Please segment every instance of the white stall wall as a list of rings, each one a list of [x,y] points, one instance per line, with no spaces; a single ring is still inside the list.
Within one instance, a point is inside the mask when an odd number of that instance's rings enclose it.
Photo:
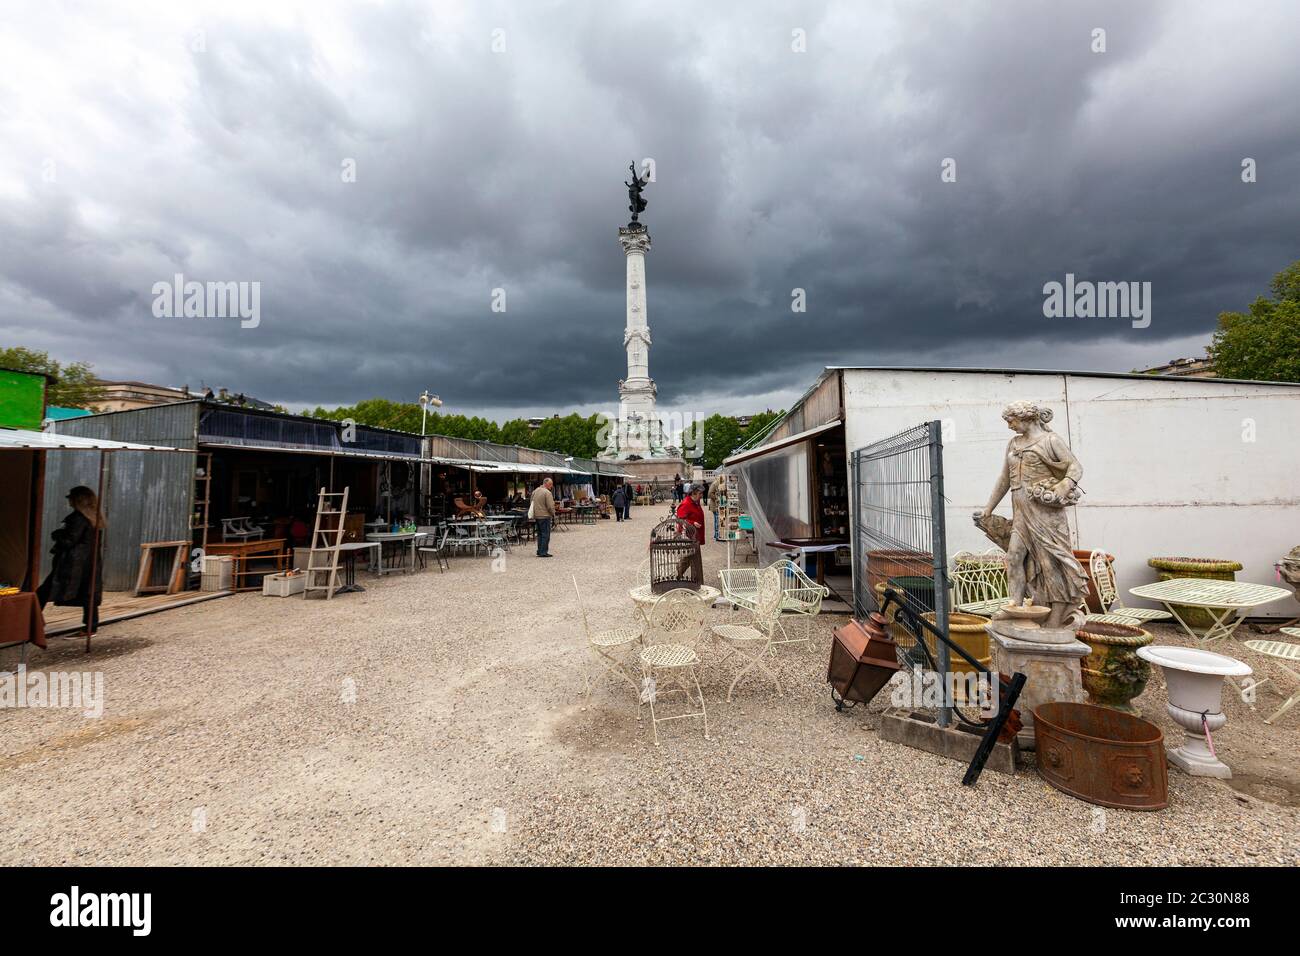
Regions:
[[[1004,406],[1020,398],[1048,404],[1056,414],[1051,426],[1066,438],[1083,465],[1085,497],[1069,519],[1077,548],[1102,548],[1116,555],[1116,569],[1125,604],[1145,604],[1127,595],[1126,588],[1156,580],[1147,558],[1174,555],[1234,559],[1246,565],[1236,578],[1264,584],[1277,583],[1273,564],[1300,540],[1300,386],[1233,383],[1214,380],[1093,376],[1057,373],[926,370],[844,369],[845,441],[849,452],[921,422],[936,419],[944,422],[944,462],[949,556],[961,549],[983,550],[993,546],[972,524],[971,515],[986,504],[1011,434],[999,414]],[[1278,601],[1254,612],[1264,616],[1294,616],[1294,601]],[[997,510],[1010,516],[1009,497]]]

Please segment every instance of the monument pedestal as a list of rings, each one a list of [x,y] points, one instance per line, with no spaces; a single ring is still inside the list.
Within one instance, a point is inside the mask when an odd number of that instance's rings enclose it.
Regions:
[[[1029,628],[1006,621],[993,621],[984,627],[991,639],[993,670],[1008,674],[1019,672],[1026,675],[1026,683],[1016,705],[1022,720],[1022,728],[1016,739],[1021,748],[1035,749],[1033,709],[1041,704],[1055,701],[1084,702],[1085,696],[1081,679],[1081,660],[1091,652],[1089,646],[1078,640],[1072,628]]]

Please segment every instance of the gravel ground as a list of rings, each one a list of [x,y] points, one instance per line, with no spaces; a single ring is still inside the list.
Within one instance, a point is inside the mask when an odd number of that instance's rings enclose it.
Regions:
[[[626,687],[601,684],[588,711],[581,707],[582,636],[569,575],[578,575],[593,622],[632,622],[627,590],[659,508],[641,507],[630,524],[606,522],[553,536],[554,560],[537,560],[525,544],[495,573],[488,558],[453,558],[451,572],[363,579],[369,590],[326,602],[241,595],[109,626],[89,657],[62,640],[30,663],[43,669],[103,671],[107,702],[100,720],[50,708],[0,712],[0,864],[851,863],[874,864],[1295,864],[1300,861],[1300,720],[1293,712],[1275,729],[1261,723],[1277,703],[1266,689],[1254,711],[1228,690],[1229,723],[1215,740],[1239,775],[1231,784],[1170,773],[1171,808],[1159,813],[1105,812],[1052,790],[1030,767],[1011,777],[987,771],[975,789],[960,787],[962,765],[877,739],[880,705],[837,715],[823,683],[830,633],[844,618],[827,616],[818,622],[813,651],[784,647],[776,660],[787,695],[755,681],[740,686],[733,704],[723,702],[729,675],[706,673],[711,741],[692,720],[665,726],[656,749]],[[1138,703],[1175,740],[1158,675]],[[711,581],[725,553],[711,542],[704,561]],[[1162,627],[1158,640],[1178,640]]]

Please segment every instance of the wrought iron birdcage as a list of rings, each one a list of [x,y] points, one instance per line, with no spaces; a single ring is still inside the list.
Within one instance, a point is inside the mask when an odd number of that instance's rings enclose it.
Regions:
[[[694,528],[684,520],[673,518],[659,523],[652,531],[650,549],[650,583],[652,593],[660,594],[678,588],[698,590],[703,583],[702,556]]]

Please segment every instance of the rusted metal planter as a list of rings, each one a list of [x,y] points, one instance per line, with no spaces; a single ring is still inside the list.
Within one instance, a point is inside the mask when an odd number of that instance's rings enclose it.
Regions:
[[[1076,631],[1076,636],[1091,648],[1090,654],[1081,661],[1082,683],[1093,703],[1136,715],[1140,713],[1131,701],[1141,694],[1149,679],[1151,671],[1149,664],[1137,655],[1137,649],[1152,643],[1153,637],[1148,631],[1136,626],[1087,622]]]
[[[1067,702],[1050,702],[1033,709],[1039,774],[1055,788],[1084,801],[1106,807],[1142,811],[1159,810],[1168,807],[1168,779],[1162,732],[1153,724],[1141,718],[1097,705]]]

